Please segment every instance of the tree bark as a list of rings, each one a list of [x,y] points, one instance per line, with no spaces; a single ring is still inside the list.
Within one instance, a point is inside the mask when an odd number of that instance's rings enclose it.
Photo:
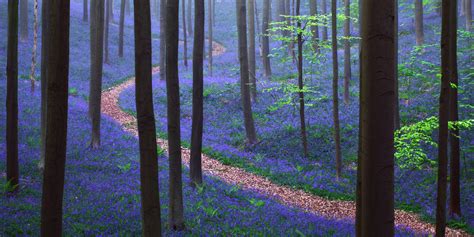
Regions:
[[[182,16],[183,34],[184,45],[183,47],[184,61],[184,65],[187,69],[188,65],[187,54],[187,32],[186,15],[186,0],[182,0]]]
[[[465,13],[466,27],[466,31],[470,31],[472,27],[472,1],[470,0],[464,0],[465,2]]]
[[[423,20],[423,0],[415,0],[415,25],[416,41],[416,45],[419,46],[423,44],[424,44],[424,39]]]
[[[121,0],[121,8],[120,15],[119,34],[119,57],[122,58],[123,56],[124,35],[124,29],[125,11],[125,5],[127,0]]]
[[[311,27],[313,42],[313,47],[316,52],[319,52],[319,27],[316,25]],[[309,5],[310,3],[310,15],[312,16],[316,16],[318,15],[317,8],[317,0],[310,0]]]
[[[142,215],[143,236],[161,236],[161,216],[159,194],[158,166],[156,136],[155,119],[153,105],[152,80],[151,14],[149,1],[134,1],[135,49],[135,66],[136,84],[135,88],[137,117],[140,153],[140,171]],[[122,0],[122,10],[124,7],[124,0]]]
[[[322,27],[322,40],[324,41],[328,40],[328,29],[327,25],[328,23],[326,22],[325,26]],[[322,0],[322,13],[323,15],[327,15],[327,6],[325,5],[327,5],[326,1],[328,0]]]
[[[42,19],[41,30],[42,31],[41,36],[41,142],[40,161],[37,167],[41,170],[45,169],[44,168],[45,160],[45,150],[46,130],[46,126],[47,108],[46,104],[47,98],[47,70],[48,62],[47,64],[48,50],[47,45],[48,39],[48,17],[49,12],[48,1],[42,1],[42,13],[41,15]]]
[[[33,21],[34,19],[33,30],[33,44],[31,61],[30,74],[31,89],[31,93],[34,93],[35,89],[35,78],[36,62],[37,64],[36,57],[37,52],[38,36],[38,0],[34,0],[34,16]]]
[[[125,12],[128,17],[131,13],[130,7],[130,3],[129,1],[131,0],[125,0]]]
[[[62,232],[62,211],[65,169],[67,136],[68,106],[68,84],[69,62],[69,36],[70,4],[70,0],[63,0],[59,1],[48,1],[49,12],[47,16],[48,26],[48,38],[47,45],[48,52],[46,61],[49,65],[46,75],[47,77],[47,112],[45,149],[46,151],[45,167],[43,179],[41,213],[41,236],[61,236]]]
[[[247,141],[249,144],[253,144],[257,141],[254,122],[252,112],[250,97],[249,74],[249,68],[247,50],[247,31],[246,27],[247,23],[246,18],[246,4],[245,0],[236,0],[237,20],[238,37],[239,53],[240,72],[241,88],[241,96],[244,119],[245,130],[246,130]]]
[[[303,87],[304,87],[303,82],[303,48],[302,31],[298,31],[297,39],[298,47],[298,83],[299,93],[298,91],[300,108],[299,107],[300,119],[300,123],[301,135],[303,150],[304,157],[308,157],[307,132],[306,134],[305,105]],[[297,0],[296,5],[296,16],[300,16],[300,4],[301,6],[300,0]],[[302,28],[301,21],[297,20],[297,28],[298,30]]]
[[[345,21],[344,22],[344,35],[346,38],[344,42],[344,100],[345,104],[349,104],[350,95],[349,88],[350,90],[351,70],[351,51],[350,53],[351,47],[349,37],[351,37],[350,28],[350,0],[344,0],[345,17],[346,17]]]
[[[104,42],[104,63],[109,64],[109,28],[111,16],[111,12],[110,10],[112,3],[111,5],[111,0],[104,0],[106,1],[105,18],[105,23]]]
[[[159,56],[160,66],[160,70],[159,74],[160,76],[160,80],[165,80],[166,72],[166,13],[167,15],[166,2],[168,0],[160,0],[160,15],[159,13],[160,21],[160,46],[159,44],[160,50]]]
[[[395,130],[400,129],[401,125],[400,118],[399,94],[398,72],[398,63],[399,61],[398,56],[398,52],[399,46],[398,39],[399,19],[398,0],[394,0],[395,2],[395,7],[394,12],[395,10],[394,21],[394,34],[395,36],[394,41],[395,53],[394,62],[395,66],[394,81],[395,85],[394,98],[395,105],[394,122]]]
[[[194,21],[195,27],[194,36],[193,59],[193,96],[192,123],[191,146],[190,169],[190,174],[192,185],[198,185],[202,183],[202,166],[201,162],[202,148],[203,124],[203,69],[204,47],[205,34],[204,32],[205,10],[205,5],[204,0],[195,0],[195,16]]]
[[[22,41],[26,41],[28,38],[29,31],[28,28],[28,0],[20,0],[20,40]]]
[[[256,62],[255,49],[256,51],[255,42],[255,4],[254,0],[248,0],[247,4],[248,32],[248,38],[249,44],[248,51],[249,69],[250,81],[251,97],[253,101],[256,101],[257,94],[256,85]]]
[[[269,39],[268,32],[270,20],[271,10],[271,0],[264,0],[263,18],[262,25],[262,55],[264,71],[264,76],[266,79],[270,79],[272,75],[271,67],[271,63],[269,55],[270,53]]]
[[[192,11],[192,0],[186,0],[188,1],[187,4],[186,15],[187,13],[186,19],[187,17],[187,31],[188,35],[192,35],[193,34],[193,30]]]
[[[256,36],[258,40],[258,48],[259,56],[263,56],[262,49],[262,35],[259,33],[262,32],[260,28],[259,15],[258,4],[256,1],[252,1],[254,2],[254,10],[255,14],[254,15],[255,19],[255,23],[256,31],[257,36]]]
[[[212,0],[208,0],[208,61],[209,65],[208,66],[209,74],[212,78],[213,71],[212,69],[213,61],[213,54],[212,56],[213,50],[212,44],[213,40],[213,19]]]
[[[104,1],[100,0],[91,0],[91,9],[90,40],[91,67],[90,81],[89,110],[92,123],[91,143],[90,145],[92,149],[98,149],[100,146],[100,134],[101,112],[101,103],[102,81],[103,63],[104,35],[104,23],[106,27],[108,24],[106,20],[104,22]],[[107,36],[106,31],[104,36]]]
[[[335,154],[336,162],[336,176],[338,180],[341,176],[342,166],[341,150],[340,135],[339,112],[338,82],[338,66],[337,43],[337,4],[336,0],[332,0],[331,9],[332,15],[331,13],[332,21],[332,48],[333,70],[333,112],[334,128],[335,150],[336,156]]]
[[[6,110],[7,112],[6,121],[7,161],[7,182],[14,188],[10,191],[16,192],[18,190],[19,180],[18,149],[18,0],[8,0],[8,32],[7,55],[7,66],[6,70],[7,76],[7,87]]]
[[[452,59],[456,60],[456,29],[457,29],[455,20],[457,12],[457,1],[443,0],[442,5],[441,53],[441,71],[442,75],[441,80],[441,88],[439,102],[439,125],[438,158],[437,196],[436,219],[436,236],[445,236],[446,222],[447,174],[448,162],[448,124],[450,108],[450,79],[458,73],[454,71]]]
[[[83,0],[83,21],[86,22],[88,21],[88,0]]]
[[[180,230],[184,229],[184,213],[182,188],[181,151],[180,122],[180,108],[178,68],[178,54],[179,32],[179,1],[167,1],[166,20],[167,24],[166,29],[166,77],[168,121],[169,164],[170,180],[170,190],[169,195],[170,205],[170,216],[169,220],[171,229],[176,230]]]
[[[360,91],[360,124],[359,139],[358,190],[356,232],[358,236],[394,236],[394,231],[394,95],[395,85],[394,81],[395,69],[394,59],[395,55],[394,36],[394,26],[395,0],[364,0],[362,7],[361,74]]]

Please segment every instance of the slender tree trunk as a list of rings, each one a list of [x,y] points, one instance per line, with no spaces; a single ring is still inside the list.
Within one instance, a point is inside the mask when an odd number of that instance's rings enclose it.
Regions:
[[[257,141],[254,122],[252,112],[250,97],[249,75],[249,71],[247,42],[247,31],[246,27],[247,23],[246,16],[246,4],[245,0],[236,0],[237,20],[238,37],[239,53],[240,71],[241,87],[241,97],[243,110],[245,130],[246,130],[247,141],[249,144],[253,144]]]
[[[107,0],[110,1],[109,5],[110,7],[108,11],[109,11],[109,23],[112,22],[112,23],[115,22],[114,17],[114,0]]]
[[[361,61],[360,110],[359,153],[358,179],[360,183],[358,192],[358,211],[357,232],[358,236],[394,236],[394,231],[394,107],[394,82],[395,68],[394,59],[395,55],[394,34],[394,28],[395,0],[363,0]]]
[[[339,113],[339,108],[338,85],[338,66],[337,43],[337,4],[336,0],[332,0],[331,4],[332,18],[332,47],[333,69],[333,111],[334,129],[335,149],[336,157],[335,155],[336,161],[336,176],[338,180],[341,176],[342,166],[341,149],[340,136]]]
[[[260,56],[264,55],[263,54],[262,49],[262,35],[259,33],[261,32],[259,19],[259,15],[258,4],[257,2],[253,0],[254,4],[254,9],[255,15],[254,13],[255,21],[256,31],[258,42],[258,51]]]
[[[276,20],[280,22],[285,22],[286,20],[286,18],[284,17],[287,13],[286,12],[286,0],[277,0],[279,4],[278,5],[278,12],[279,18]],[[285,30],[281,30],[282,37],[283,36],[287,37],[287,32]],[[282,45],[285,45],[285,41],[282,41]]]
[[[398,0],[394,0],[395,2],[395,7],[394,12],[395,10],[394,21],[394,35],[395,35],[394,39],[395,55],[394,59],[395,69],[394,77],[395,87],[394,100],[395,104],[394,123],[395,129],[400,129],[401,124],[400,119],[399,95],[398,71],[398,51],[399,47],[398,42],[398,33],[399,25],[398,27],[399,21]]]
[[[212,4],[212,0],[208,0],[208,61],[209,65],[208,66],[209,74],[212,78],[213,71],[212,69],[213,61],[213,54],[212,56],[213,50],[212,44],[213,40],[213,15]]]
[[[264,71],[264,76],[266,79],[270,79],[272,75],[271,67],[271,63],[269,55],[270,54],[269,39],[268,32],[270,20],[271,10],[271,0],[264,0],[263,18],[262,25],[262,55]]]
[[[203,65],[205,32],[204,34],[205,11],[205,4],[204,0],[195,0],[195,16],[194,21],[195,27],[194,36],[193,59],[193,96],[192,123],[191,146],[190,169],[190,174],[192,185],[198,184],[198,185],[202,183],[202,166],[201,162],[202,148],[203,124]]]
[[[470,0],[464,0],[465,2],[465,13],[466,27],[466,31],[470,31],[472,26],[472,1]]]
[[[303,47],[302,32],[298,31],[297,39],[298,47],[298,87],[300,91],[298,91],[300,108],[299,109],[300,117],[301,139],[302,139],[303,153],[305,157],[308,157],[308,150],[307,139],[305,113],[305,105],[303,89]],[[297,0],[296,5],[296,16],[300,16],[300,4],[301,6],[300,0]],[[301,21],[297,20],[297,30],[301,29],[302,27]]]
[[[349,37],[351,37],[350,28],[350,0],[344,0],[345,17],[346,17],[345,21],[344,22],[344,35],[346,38],[344,42],[344,100],[345,104],[349,104],[350,94],[349,90],[350,85],[351,73],[351,51],[350,53],[351,47]]]
[[[319,27],[316,25],[311,27],[313,43],[313,47],[317,53],[318,51],[319,53]],[[310,3],[310,15],[315,16],[318,14],[317,11],[317,0],[310,0],[309,5]]]
[[[160,21],[160,52],[159,56],[160,66],[160,70],[159,74],[160,76],[160,80],[165,80],[166,72],[166,20],[166,13],[167,15],[166,2],[168,0],[160,0],[160,15],[159,13]]]
[[[450,193],[450,214],[452,217],[461,216],[460,197],[460,139],[458,127],[454,127],[449,137],[450,145]],[[454,88],[450,85],[449,98],[449,120],[455,122],[459,121],[458,106],[458,87],[459,89],[458,78],[457,53],[457,16],[454,14],[450,16],[449,23],[449,63],[450,71],[449,78],[451,79],[450,83],[457,86]],[[457,9],[457,6],[450,6],[453,8]]]
[[[30,70],[31,94],[32,93],[34,93],[35,89],[35,82],[36,58],[37,51],[38,35],[38,0],[34,0],[34,16],[33,20],[34,20],[33,32],[34,36],[33,41],[32,56],[32,60]]]
[[[110,12],[111,4],[111,0],[103,0],[106,1],[105,18],[105,23],[104,42],[104,63],[109,64],[109,30],[110,20],[111,14],[110,16],[111,10]]]
[[[158,166],[156,136],[155,119],[153,105],[152,80],[152,61],[150,1],[134,1],[135,49],[135,64],[136,84],[135,88],[137,117],[140,151],[140,171],[142,215],[143,236],[161,236],[161,218],[158,179]],[[122,10],[124,7],[124,0],[122,0]],[[123,14],[123,9],[120,13]]]
[[[178,68],[178,54],[179,32],[179,1],[167,1],[166,19],[167,23],[166,30],[166,77],[168,121],[169,164],[170,180],[170,190],[169,194],[170,206],[169,212],[170,216],[169,221],[171,230],[180,230],[184,229],[184,213],[182,187],[181,148],[180,125],[180,106]]]
[[[128,17],[131,13],[130,6],[130,0],[125,0],[125,12]]]
[[[456,39],[457,29],[456,25],[457,1],[443,0],[442,11],[441,47],[441,71],[442,75],[441,80],[441,88],[439,101],[440,105],[439,110],[439,131],[438,154],[437,202],[436,215],[436,236],[445,236],[446,222],[446,209],[447,187],[448,150],[448,123],[450,110],[453,111],[450,107],[450,78],[456,77],[457,72],[455,72],[453,67],[454,65],[452,59],[456,60]]]
[[[69,36],[70,4],[70,0],[62,0],[60,1],[48,1],[49,9],[48,20],[48,36],[47,47],[48,51],[46,62],[48,63],[47,78],[47,114],[46,129],[47,133],[45,142],[46,152],[42,192],[41,217],[41,236],[62,236],[62,211],[65,169],[67,136],[68,106],[68,84],[69,62]]]
[[[28,38],[29,31],[28,28],[28,0],[20,0],[20,40],[22,41],[26,41]]]
[[[83,21],[86,22],[88,21],[88,0],[83,0]]]
[[[291,57],[292,58],[294,63],[296,63],[296,58],[294,50],[294,41],[292,40],[290,40],[288,46],[288,52]],[[287,15],[289,16],[293,16],[294,15],[292,11],[291,6],[290,0],[286,0],[286,7],[285,5]],[[291,18],[286,18],[287,24],[289,26],[291,26],[293,23]],[[292,37],[291,34],[291,32],[287,31],[287,37]]]
[[[188,1],[187,4],[186,15],[187,13],[186,19],[187,17],[187,31],[188,35],[192,35],[193,34],[193,30],[192,11],[192,0],[186,0]]]
[[[184,43],[184,49],[183,47],[184,53],[183,51],[184,57],[184,65],[187,69],[188,65],[187,54],[187,32],[186,15],[186,0],[182,0],[182,17],[183,31],[184,39],[183,37]]]
[[[325,26],[322,27],[322,40],[324,41],[328,40],[328,26],[327,28],[328,23],[326,22]],[[322,0],[322,13],[323,15],[327,15],[327,0]]]
[[[7,112],[6,121],[7,161],[7,182],[13,187],[13,191],[17,192],[19,183],[18,147],[18,0],[8,0],[8,32],[7,55],[7,66],[6,70],[7,76],[7,87],[6,110]]]
[[[256,51],[255,42],[255,5],[254,0],[248,0],[247,4],[248,32],[248,38],[249,44],[248,51],[249,69],[251,92],[251,97],[253,101],[256,101],[257,94],[256,85],[256,62],[255,49]]]
[[[41,142],[40,161],[37,167],[41,170],[45,169],[44,168],[45,160],[45,150],[46,130],[46,126],[47,108],[46,104],[47,96],[47,65],[48,67],[47,59],[49,50],[47,49],[48,44],[48,16],[49,12],[48,1],[42,1],[42,11],[41,18],[42,16],[41,32],[42,30],[41,37]]]
[[[423,16],[423,0],[415,0],[415,25],[416,41],[416,45],[420,46],[420,45],[424,44]]]
[[[121,7],[120,16],[119,35],[119,57],[122,58],[123,56],[124,35],[124,29],[125,11],[125,5],[127,0],[121,0]]]
[[[90,35],[90,39],[91,47],[90,45],[91,62],[90,69],[91,67],[90,82],[89,107],[90,116],[92,121],[91,146],[92,149],[96,149],[100,147],[100,137],[101,107],[102,77],[103,63],[104,35],[104,22],[106,27],[106,29],[108,24],[106,20],[104,21],[104,1],[100,0],[91,0],[91,14]],[[108,35],[105,31],[105,37]]]

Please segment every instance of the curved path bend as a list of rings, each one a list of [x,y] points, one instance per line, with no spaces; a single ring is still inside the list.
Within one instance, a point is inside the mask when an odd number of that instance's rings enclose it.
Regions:
[[[285,205],[300,208],[308,212],[331,219],[338,219],[355,218],[355,202],[349,201],[330,200],[298,190],[276,184],[266,178],[248,172],[242,169],[226,165],[204,154],[202,156],[202,169],[205,173],[216,177],[232,185],[238,185],[243,188],[253,190],[270,197],[275,198]],[[123,130],[132,134],[138,137],[137,125],[136,118],[123,111],[119,105],[119,95],[127,88],[134,85],[135,78],[133,77],[120,84],[107,90],[102,92],[102,113],[109,116],[120,124]],[[399,210],[395,210],[395,224],[400,227],[406,226],[418,233],[422,233],[435,234],[435,225],[422,221],[418,215],[404,211]],[[213,55],[216,56],[223,54],[226,50],[224,46],[214,41],[213,46]],[[460,230],[448,228],[446,229],[447,236],[471,236]],[[189,166],[190,150],[182,147],[182,158],[185,165]],[[167,149],[167,140],[157,139],[157,144],[161,146],[163,149]],[[153,67],[152,73],[155,74],[159,72],[159,67]]]

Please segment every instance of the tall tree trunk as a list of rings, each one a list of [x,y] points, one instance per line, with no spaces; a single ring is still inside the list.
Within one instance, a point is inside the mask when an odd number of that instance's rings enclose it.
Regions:
[[[212,69],[213,61],[213,54],[212,56],[213,50],[212,44],[213,40],[213,15],[212,4],[212,0],[208,0],[208,61],[209,65],[208,66],[209,74],[212,78],[213,71]]]
[[[259,15],[258,4],[256,1],[252,1],[254,2],[254,9],[255,15],[254,13],[255,20],[256,32],[258,40],[258,48],[259,56],[261,56],[263,55],[262,50],[262,35],[260,34],[261,30],[260,28]]]
[[[41,15],[42,19],[41,28],[42,33],[41,34],[41,117],[41,141],[40,162],[38,163],[38,167],[40,170],[44,170],[45,158],[45,151],[46,129],[46,124],[47,108],[46,104],[47,96],[47,65],[48,67],[47,59],[49,51],[47,47],[48,37],[48,18],[49,12],[48,1],[42,1],[42,11]]]
[[[125,12],[128,17],[131,13],[130,6],[130,0],[125,0]]]
[[[69,62],[69,36],[70,4],[70,0],[63,0],[61,1],[48,1],[49,13],[47,17],[48,27],[48,36],[47,47],[48,51],[46,62],[48,63],[47,78],[47,112],[46,131],[47,131],[45,143],[46,151],[45,167],[43,179],[41,211],[41,236],[62,236],[62,211],[65,169],[67,136],[68,106],[68,84]]]
[[[326,22],[325,21],[325,26],[322,27],[322,40],[324,41],[328,40],[328,26],[327,28],[328,23]],[[327,15],[327,0],[322,0],[322,13],[323,15]]]
[[[105,18],[105,23],[104,42],[104,62],[107,64],[109,64],[109,29],[111,13],[110,9],[111,7],[111,0],[104,0],[106,1]]]
[[[170,180],[170,189],[169,196],[170,204],[169,217],[170,228],[174,230],[180,230],[184,229],[184,213],[182,187],[181,148],[180,125],[180,99],[178,71],[178,54],[179,32],[179,1],[167,1],[166,18],[167,25],[166,28],[166,78],[168,121],[169,164]]]
[[[303,46],[302,31],[298,31],[302,28],[301,20],[297,20],[297,25],[298,33],[297,37],[298,49],[298,83],[299,93],[298,91],[300,108],[299,109],[300,117],[301,139],[302,139],[303,153],[305,157],[308,157],[307,132],[306,134],[305,105],[303,87]],[[296,16],[300,16],[300,4],[301,6],[300,0],[297,0],[296,5]]]
[[[444,236],[446,227],[446,213],[447,179],[448,157],[448,123],[450,110],[450,79],[456,76],[457,72],[455,72],[453,67],[454,65],[453,59],[456,60],[456,39],[457,29],[456,25],[457,1],[443,0],[442,7],[442,18],[441,41],[441,71],[442,75],[441,80],[441,88],[439,102],[439,130],[438,153],[438,166],[437,189],[436,227],[436,236]]]
[[[28,25],[28,0],[20,0],[20,40],[22,41],[26,41],[28,38],[28,32],[29,34]]]
[[[400,129],[401,124],[400,119],[399,95],[398,71],[398,63],[399,59],[398,54],[399,45],[398,40],[399,19],[398,0],[394,0],[395,2],[395,7],[394,12],[395,10],[394,21],[394,44],[395,50],[394,48],[395,53],[394,62],[395,66],[394,81],[395,85],[394,98],[395,106],[394,119],[394,123],[395,129]]]
[[[262,55],[264,71],[264,76],[266,79],[270,79],[272,75],[270,58],[269,56],[270,52],[268,31],[269,27],[271,11],[271,0],[264,0],[263,18],[262,25]]]
[[[249,74],[249,68],[247,50],[247,31],[246,27],[247,23],[246,16],[246,4],[245,0],[236,0],[238,38],[239,52],[240,73],[241,95],[244,119],[245,130],[246,130],[247,141],[249,144],[253,144],[257,141],[254,122],[252,112],[250,97]]]
[[[184,49],[183,47],[184,53],[183,51],[184,57],[184,65],[187,69],[188,65],[187,54],[187,32],[186,15],[186,0],[182,0],[182,19],[183,31],[184,39],[183,37],[184,43]]]
[[[450,147],[450,210],[450,214],[452,217],[461,216],[460,197],[460,152],[459,129],[455,126],[449,135]],[[449,120],[455,122],[459,121],[458,106],[458,87],[459,89],[458,78],[457,53],[457,18],[456,14],[450,15],[449,24],[449,63],[450,71],[449,78],[451,79],[450,84],[457,86],[454,88],[450,85],[449,98]],[[450,6],[456,9],[458,6]]]
[[[159,74],[160,76],[160,80],[165,80],[166,72],[166,20],[166,13],[167,15],[166,2],[168,0],[160,0],[160,15],[159,13],[160,21],[160,47],[159,45],[160,51],[159,56],[160,66],[160,70]]]
[[[316,52],[319,52],[319,27],[316,25],[311,27],[313,44],[313,48],[314,48]],[[317,0],[310,0],[309,5],[310,3],[310,15],[315,16],[317,16],[318,12],[317,11]]]
[[[287,13],[286,12],[286,0],[277,0],[278,2],[278,12],[279,18],[278,16],[277,21],[281,22],[285,22],[286,20],[286,18],[284,17]],[[287,36],[287,31],[282,29],[281,32],[282,36]],[[285,45],[285,41],[283,39],[282,41],[282,45]]]
[[[255,49],[256,51],[255,42],[255,5],[254,0],[248,0],[247,4],[248,32],[248,38],[249,44],[248,51],[249,69],[251,92],[251,97],[253,101],[256,101],[257,94],[256,85],[256,68]]]
[[[153,105],[152,80],[152,52],[150,1],[134,1],[135,49],[135,66],[136,84],[135,88],[137,117],[140,152],[140,172],[142,215],[143,236],[161,236],[161,216],[159,194],[158,167],[155,120]],[[122,0],[122,10],[124,7],[124,0]]]
[[[124,29],[125,11],[125,5],[127,0],[121,0],[121,9],[120,14],[119,33],[119,57],[122,58],[123,56],[124,35]]]
[[[194,21],[195,27],[194,36],[193,59],[193,94],[192,123],[191,146],[190,169],[190,174],[192,185],[198,184],[198,185],[202,183],[202,167],[201,163],[202,147],[203,125],[203,68],[204,48],[205,32],[204,34],[205,11],[205,4],[204,0],[195,0],[195,16]]]
[[[350,28],[350,0],[344,0],[345,18],[346,16],[344,23],[344,35],[346,39],[345,38],[344,45],[344,100],[345,104],[349,104],[350,93],[349,91],[351,75],[351,51],[350,53],[351,47],[349,37],[351,37]]]
[[[187,31],[188,35],[192,35],[193,34],[193,30],[192,11],[192,0],[186,0],[188,1],[187,4],[186,14],[188,15],[186,16],[187,22]]]
[[[415,25],[416,41],[416,45],[419,46],[423,44],[424,44],[424,39],[423,20],[423,0],[415,0]]]
[[[30,74],[31,89],[31,93],[34,93],[35,87],[35,82],[36,58],[37,51],[38,35],[38,0],[34,0],[34,16],[33,21],[34,19],[33,34],[33,44],[31,61]]]
[[[83,21],[86,22],[88,21],[88,0],[83,0]]]
[[[107,0],[111,2],[109,4],[110,8],[108,9],[109,15],[109,23],[112,22],[112,23],[115,22],[114,19],[114,0]]]
[[[292,40],[290,40],[288,46],[288,52],[291,57],[292,58],[294,63],[296,63],[296,56],[294,50],[294,41]],[[288,16],[293,16],[294,15],[292,11],[290,0],[286,0],[286,7],[285,5],[286,12]],[[289,17],[287,18],[286,19],[288,27],[289,25],[290,27],[293,23],[291,18]],[[292,36],[291,32],[287,31],[287,37],[292,37]]]
[[[472,1],[470,0],[464,0],[465,2],[465,13],[466,27],[466,31],[470,31],[472,26]]]
[[[331,0],[331,9],[332,15],[331,13],[332,23],[332,48],[333,70],[333,112],[334,128],[335,150],[336,156],[335,154],[336,162],[336,176],[338,180],[341,176],[342,166],[341,150],[340,135],[339,112],[338,82],[338,66],[337,43],[337,4],[336,0]]]
[[[394,26],[395,0],[363,0],[361,60],[360,105],[359,156],[358,172],[360,185],[358,192],[358,209],[357,232],[358,236],[394,236],[394,95],[394,82],[395,68],[394,59],[395,55],[394,36]]]
[[[7,87],[6,110],[7,112],[6,121],[7,161],[7,180],[13,188],[13,191],[17,191],[19,182],[18,147],[18,0],[8,0],[8,32],[7,55],[7,66],[6,70],[7,76]]]
[[[100,137],[101,107],[102,78],[103,64],[104,34],[104,22],[106,27],[106,29],[108,24],[106,20],[104,21],[104,1],[100,0],[91,0],[91,13],[90,36],[90,46],[91,62],[90,69],[91,71],[90,78],[89,110],[92,123],[91,143],[90,145],[92,149],[96,149],[100,147]],[[108,35],[105,31],[105,37]]]

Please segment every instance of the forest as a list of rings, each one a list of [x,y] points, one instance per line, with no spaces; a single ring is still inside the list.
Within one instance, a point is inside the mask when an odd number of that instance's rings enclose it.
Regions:
[[[361,236],[474,236],[474,31],[472,27],[473,0],[0,0],[0,236]]]

